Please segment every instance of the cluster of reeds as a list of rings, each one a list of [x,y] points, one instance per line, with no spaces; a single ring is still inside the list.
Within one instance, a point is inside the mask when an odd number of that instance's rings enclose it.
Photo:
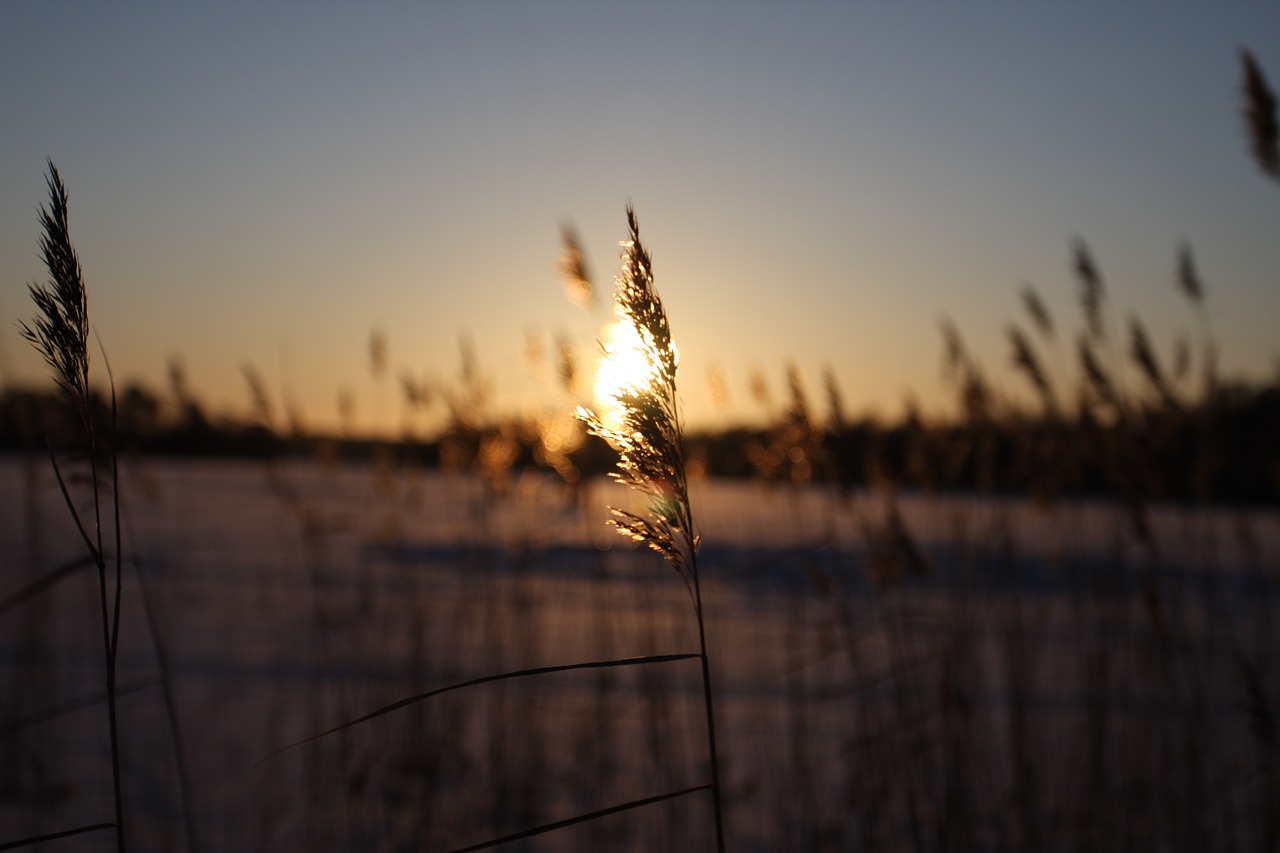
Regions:
[[[489,685],[488,690],[497,692],[505,682],[583,670],[603,671],[692,660],[700,662],[708,745],[710,782],[668,791],[513,832],[462,848],[458,851],[484,849],[703,791],[711,793],[717,849],[725,849],[712,691],[697,556],[697,541],[688,494],[676,384],[677,356],[664,309],[652,285],[651,261],[640,240],[634,212],[628,209],[629,241],[624,244],[623,269],[618,280],[616,303],[620,322],[631,323],[651,369],[651,381],[620,390],[618,400],[622,413],[618,428],[607,426],[593,413],[583,410],[580,414],[591,431],[608,441],[619,453],[617,480],[649,497],[649,512],[643,515],[615,508],[614,524],[627,535],[659,551],[684,580],[693,601],[700,647],[698,653],[653,654],[636,657],[530,667],[473,678],[410,696],[330,728],[284,749],[290,749],[322,740],[453,691]],[[502,726],[494,726],[492,747],[502,752]],[[507,716],[500,703],[491,706],[500,717]],[[476,457],[483,461],[485,444],[481,442]],[[522,612],[527,608],[517,603],[515,609]]]
[[[1189,244],[1178,247],[1173,283],[1192,308],[1194,332],[1177,339],[1169,359],[1136,314],[1119,323],[1099,265],[1082,239],[1070,252],[1083,314],[1074,340],[1030,284],[1019,291],[1025,318],[1007,327],[1011,366],[1031,396],[1008,394],[968,349],[958,328],[943,322],[944,360],[961,412],[954,424],[928,424],[916,413],[892,429],[847,419],[833,371],[823,375],[829,415],[816,415],[797,368],[787,366],[788,400],[775,410],[761,377],[752,386],[774,421],[728,450],[707,440],[700,449],[709,466],[727,457],[768,483],[789,482],[795,529],[822,529],[802,546],[724,549],[701,565],[785,575],[733,629],[769,641],[740,652],[740,742],[769,748],[759,786],[774,823],[750,837],[778,849],[1205,849],[1216,844],[1269,850],[1280,840],[1278,739],[1274,676],[1276,569],[1243,510],[1235,520],[1239,543],[1223,543],[1217,523],[1163,503],[1173,496],[1201,508],[1239,488],[1240,454],[1255,454],[1258,494],[1275,497],[1273,420],[1243,429],[1255,401],[1223,379],[1206,303],[1208,293]],[[417,412],[439,399],[450,411],[438,458],[483,485],[467,497],[478,540],[454,555],[468,595],[446,599],[438,565],[413,552],[399,523],[370,537],[380,545],[338,565],[340,525],[319,504],[334,497],[280,465],[277,416],[261,375],[246,371],[277,501],[298,524],[312,607],[297,616],[312,646],[304,724],[317,733],[278,752],[304,756],[305,842],[321,846],[332,827],[344,841],[416,848],[439,837],[436,824],[452,821],[474,837],[457,850],[481,850],[587,824],[595,849],[619,838],[598,819],[708,793],[718,849],[725,849],[724,802],[689,462],[677,388],[678,353],[633,209],[613,304],[625,334],[605,345],[604,360],[636,358],[648,367],[615,392],[616,411],[526,422],[491,417],[475,353],[464,343],[458,387],[404,375],[405,405]],[[604,446],[616,455],[613,479],[645,501],[643,509],[610,508],[621,534],[657,552],[682,580],[693,604],[699,650],[624,657],[609,605],[603,551],[592,551],[590,632],[598,658],[545,665],[555,646],[564,588],[520,575],[536,549],[502,553],[490,545],[493,508],[509,498],[514,467],[535,461],[575,484]],[[57,483],[98,579],[115,820],[0,842],[7,849],[113,828],[119,850],[127,843],[116,704],[122,561],[116,403],[105,404],[90,390],[87,293],[67,228],[66,191],[50,163],[50,206],[40,213],[49,284],[30,288],[39,316],[21,331],[44,356],[67,402],[87,476],[64,476],[68,456],[50,452]],[[659,791],[602,806],[581,792],[618,769],[615,747],[659,753],[679,705],[655,674],[698,661],[710,782],[689,785],[664,776]],[[537,714],[538,684],[588,677],[594,727],[574,731],[569,750],[592,777],[558,799],[549,791],[558,747]],[[1246,121],[1254,159],[1267,176],[1280,177],[1274,96],[1256,60],[1242,53]],[[350,670],[379,654],[404,660],[416,692],[357,716]],[[388,474],[411,440],[406,426],[403,446],[374,441],[378,479],[364,508],[402,509]],[[561,274],[571,298],[587,304],[594,292],[579,238],[566,227]],[[440,793],[474,771],[483,763],[485,814],[461,817]],[[625,745],[620,732],[636,714],[611,688],[636,672],[649,731]],[[378,783],[388,787],[379,831],[346,813]],[[181,421],[198,432],[204,419],[177,366],[172,381]],[[348,571],[364,586],[389,555],[402,560],[386,588],[343,589]],[[65,567],[0,602],[0,613],[31,600],[70,571]],[[1169,534],[1171,511],[1189,528],[1205,523],[1194,556],[1170,554],[1189,540]],[[390,371],[386,336],[370,338],[370,367],[380,390]],[[633,630],[658,647],[657,606],[646,598]],[[1249,569],[1238,590],[1220,577],[1233,548]],[[557,372],[570,399],[577,368],[562,338]],[[1009,495],[1053,509],[1059,533],[1043,534],[1040,516]],[[449,756],[444,744],[479,741],[482,758]],[[382,738],[358,750],[347,737],[380,726]],[[1105,539],[1102,555],[1077,548],[1071,536]],[[838,487],[829,505],[814,500],[826,482]],[[458,659],[435,653],[452,636]],[[829,515],[822,526],[805,517],[816,506]],[[963,489],[965,498],[938,499],[944,488]],[[259,846],[282,842],[264,826]],[[548,819],[568,799],[579,809]],[[1253,751],[1239,749],[1243,724]],[[280,743],[296,733],[279,723]]]

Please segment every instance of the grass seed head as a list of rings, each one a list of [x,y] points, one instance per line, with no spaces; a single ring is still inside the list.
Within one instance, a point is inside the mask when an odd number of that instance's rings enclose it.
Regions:
[[[562,228],[562,250],[558,270],[567,297],[575,304],[590,307],[594,302],[594,287],[577,232],[572,225],[566,223]]]
[[[1249,50],[1241,50],[1243,109],[1247,131],[1255,161],[1261,170],[1270,177],[1280,179],[1280,125],[1277,121],[1276,100],[1265,76]]]
[[[1082,370],[1089,386],[1097,399],[1118,410],[1120,406],[1119,396],[1108,372],[1102,365],[1093,349],[1090,339],[1087,335],[1082,335],[1078,342],[1078,349]]]
[[[77,255],[69,236],[68,213],[68,195],[55,166],[48,161],[49,173],[46,180],[50,196],[49,206],[40,208],[40,219],[44,232],[40,242],[41,255],[49,274],[49,280],[43,285],[29,284],[29,292],[39,312],[31,325],[20,322],[20,332],[41,353],[53,372],[55,380],[70,396],[83,415],[88,411],[88,360],[87,343],[89,328],[86,291]]]
[[[1181,291],[1193,304],[1200,305],[1204,303],[1204,288],[1197,269],[1193,253],[1189,243],[1183,242],[1179,249],[1177,279],[1178,286]]]
[[[1034,387],[1041,399],[1046,411],[1051,412],[1056,411],[1056,402],[1052,387],[1036,353],[1027,337],[1019,327],[1009,326],[1008,333],[1013,351],[1013,365],[1024,374]]]
[[[632,383],[611,393],[617,405],[616,422],[606,423],[594,412],[581,407],[578,412],[590,432],[606,440],[620,456],[613,479],[648,496],[648,512],[643,516],[612,507],[612,522],[623,534],[662,553],[669,565],[689,583],[692,562],[697,546],[689,505],[676,386],[678,355],[663,304],[654,289],[651,258],[641,242],[634,209],[627,207],[629,239],[623,243],[622,263],[615,290],[615,309],[619,322],[634,329],[634,346],[650,367],[642,382],[632,372],[622,371]],[[605,360],[636,357],[636,353],[605,349]]]
[[[1172,393],[1145,328],[1138,317],[1134,316],[1130,320],[1131,345],[1130,354],[1144,376],[1166,405],[1173,406],[1175,402]]]
[[[1073,250],[1075,271],[1081,283],[1081,299],[1089,334],[1095,339],[1101,339],[1104,335],[1102,315],[1102,304],[1105,297],[1104,285],[1100,274],[1092,258],[1087,244],[1081,239],[1077,239]]]
[[[1051,316],[1046,306],[1036,290],[1029,284],[1025,284],[1021,291],[1021,298],[1028,313],[1040,334],[1045,337],[1050,338],[1054,337],[1054,327]]]

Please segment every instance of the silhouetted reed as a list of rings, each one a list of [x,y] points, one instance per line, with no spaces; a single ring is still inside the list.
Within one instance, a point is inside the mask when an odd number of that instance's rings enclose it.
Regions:
[[[1280,124],[1277,120],[1276,98],[1263,72],[1249,50],[1241,49],[1243,106],[1247,135],[1255,162],[1265,175],[1280,180]]]
[[[44,232],[40,242],[41,254],[50,277],[44,285],[29,285],[30,295],[39,313],[31,325],[20,323],[21,334],[42,354],[80,421],[82,447],[87,456],[93,517],[83,518],[64,478],[56,452],[50,446],[50,459],[70,515],[97,570],[104,659],[105,693],[107,706],[115,819],[112,825],[96,825],[69,832],[89,831],[113,825],[118,851],[125,849],[125,815],[121,785],[121,766],[117,714],[116,674],[122,590],[122,549],[118,460],[115,444],[115,405],[114,382],[112,388],[111,422],[105,444],[99,437],[90,400],[88,339],[90,331],[87,294],[78,257],[69,237],[68,193],[54,164],[49,160],[47,182],[50,197],[49,206],[41,208],[40,219]],[[105,497],[101,492],[102,477],[109,477],[112,531],[104,531],[103,513]],[[105,471],[100,470],[102,454],[106,453]]]

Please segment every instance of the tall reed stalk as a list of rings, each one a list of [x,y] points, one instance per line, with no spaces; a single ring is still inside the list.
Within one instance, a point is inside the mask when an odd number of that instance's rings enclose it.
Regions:
[[[69,236],[68,195],[55,166],[49,161],[47,183],[50,195],[49,208],[41,208],[40,219],[44,232],[40,242],[41,254],[50,278],[44,285],[29,284],[30,295],[39,312],[32,324],[20,323],[20,332],[42,354],[59,386],[64,390],[79,421],[88,461],[93,513],[92,519],[83,518],[70,493],[51,444],[50,459],[66,505],[98,573],[115,818],[114,826],[118,851],[125,851],[124,809],[122,797],[116,699],[116,672],[121,600],[121,525],[116,446],[116,403],[112,382],[109,434],[105,449],[101,446],[90,400],[88,342],[90,328],[85,287],[78,258]],[[101,488],[100,450],[108,453],[114,544],[114,571],[110,584]],[[82,831],[104,828],[99,824]]]
[[[701,670],[711,769],[711,786],[718,850],[723,853],[725,846],[712,691],[697,556],[699,539],[694,526],[683,454],[683,431],[677,395],[678,354],[664,307],[654,288],[650,254],[641,243],[635,209],[627,205],[629,240],[623,244],[622,267],[615,289],[615,310],[623,329],[618,339],[606,346],[605,361],[618,367],[617,375],[624,378],[614,395],[618,410],[609,424],[594,411],[578,409],[590,432],[604,439],[620,455],[613,479],[648,496],[648,512],[643,516],[611,506],[612,522],[621,533],[661,553],[669,565],[685,582],[693,601],[699,636]],[[647,371],[634,370],[637,357],[647,365]]]

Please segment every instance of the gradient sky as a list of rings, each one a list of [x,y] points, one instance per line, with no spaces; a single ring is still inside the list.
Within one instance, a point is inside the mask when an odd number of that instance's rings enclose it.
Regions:
[[[1120,320],[1139,311],[1164,355],[1193,318],[1172,284],[1178,241],[1193,243],[1228,374],[1274,376],[1280,311],[1280,185],[1261,176],[1249,156],[1240,118],[1238,49],[1249,46],[1275,84],[1280,78],[1280,6],[1273,3],[590,3],[8,3],[0,37],[0,366],[7,382],[44,382],[45,368],[12,326],[33,314],[25,284],[45,279],[37,251],[46,157],[54,160],[71,192],[71,230],[87,276],[91,314],[119,380],[138,377],[163,390],[169,360],[179,358],[193,387],[218,410],[247,406],[242,365],[255,364],[275,391],[287,387],[313,425],[333,425],[339,392],[353,396],[361,426],[394,411],[396,394],[370,377],[368,339],[375,328],[388,338],[391,369],[456,380],[460,337],[470,339],[501,408],[556,406],[553,383],[523,361],[526,333],[569,335],[586,358],[607,310],[586,311],[565,300],[555,274],[561,223],[576,223],[600,290],[610,290],[628,200],[634,203],[683,357],[683,395],[690,425],[758,416],[746,379],[762,369],[780,398],[786,361],[796,362],[816,399],[824,364],[835,369],[850,413],[897,414],[909,393],[931,411],[944,407],[938,319],[951,315],[992,373],[1013,389],[1004,327],[1021,316],[1019,286],[1034,283],[1065,329],[1081,328],[1070,250],[1077,235],[1090,243]],[[729,411],[711,408],[704,378],[715,363],[730,377]]]

